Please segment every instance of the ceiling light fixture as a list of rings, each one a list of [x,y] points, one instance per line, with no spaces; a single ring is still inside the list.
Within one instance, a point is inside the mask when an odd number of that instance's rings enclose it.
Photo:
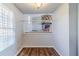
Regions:
[[[33,3],[33,5],[32,5],[34,9],[40,9],[38,8],[42,7],[43,4],[41,3]]]

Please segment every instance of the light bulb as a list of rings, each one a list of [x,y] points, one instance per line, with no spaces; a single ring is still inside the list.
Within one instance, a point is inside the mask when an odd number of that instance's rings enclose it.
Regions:
[[[37,9],[41,7],[42,5],[42,3],[33,3],[33,8],[36,8]]]

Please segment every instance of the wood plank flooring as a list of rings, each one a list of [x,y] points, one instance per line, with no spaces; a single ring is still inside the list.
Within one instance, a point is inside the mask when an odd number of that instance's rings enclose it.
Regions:
[[[17,56],[59,56],[59,55],[54,48],[23,48]]]

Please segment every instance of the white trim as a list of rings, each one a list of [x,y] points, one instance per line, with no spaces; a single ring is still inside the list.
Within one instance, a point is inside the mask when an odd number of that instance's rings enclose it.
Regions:
[[[64,56],[54,47],[53,47],[60,56]]]
[[[53,47],[54,49],[54,46],[22,46],[25,47],[34,47],[32,48],[36,47],[40,47],[38,48],[45,47]]]
[[[21,47],[17,52],[15,56],[17,56],[24,47]]]

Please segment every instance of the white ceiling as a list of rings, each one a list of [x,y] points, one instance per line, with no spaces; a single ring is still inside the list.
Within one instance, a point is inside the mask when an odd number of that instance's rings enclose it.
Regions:
[[[38,9],[34,9],[32,5],[32,3],[15,3],[15,5],[22,13],[27,14],[32,14],[45,13],[51,13],[56,10],[56,8],[61,4],[59,3],[49,3],[42,5],[42,7]]]

